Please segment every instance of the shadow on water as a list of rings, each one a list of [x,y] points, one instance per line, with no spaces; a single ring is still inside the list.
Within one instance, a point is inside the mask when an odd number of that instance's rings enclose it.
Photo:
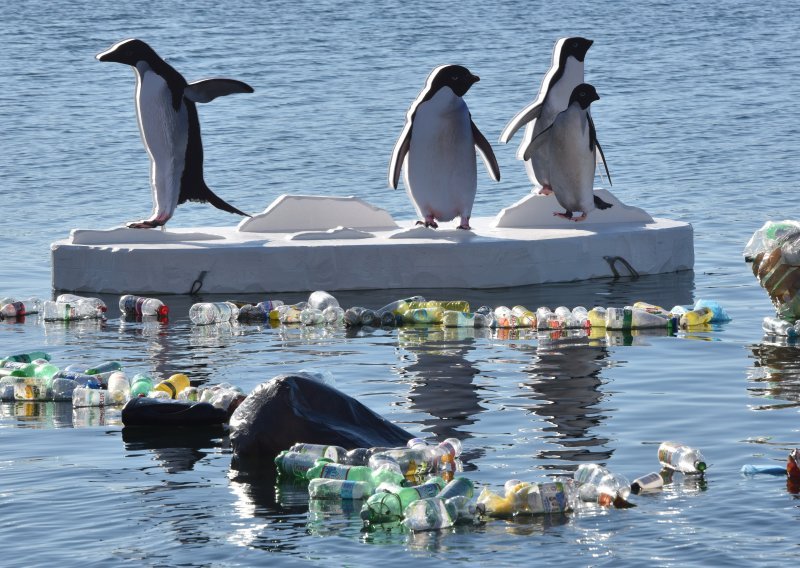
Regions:
[[[209,449],[226,447],[229,441],[223,426],[201,427],[187,427],[175,428],[128,426],[122,428],[122,438],[126,451],[140,451],[145,450],[150,452],[167,474],[191,471],[197,462],[206,457]]]
[[[795,340],[789,340],[768,335],[762,343],[750,345],[754,362],[755,372],[750,372],[750,379],[753,384],[747,389],[753,396],[776,400],[772,403],[768,403],[757,406],[755,410],[770,410],[789,407],[800,406],[800,344]]]

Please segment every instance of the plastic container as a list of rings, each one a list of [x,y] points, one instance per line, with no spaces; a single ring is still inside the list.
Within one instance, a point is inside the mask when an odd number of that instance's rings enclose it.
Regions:
[[[309,307],[304,310],[300,313],[300,323],[307,326],[317,325],[321,325],[326,322],[322,311],[318,309]]]
[[[403,514],[408,505],[415,501],[436,496],[444,486],[444,481],[440,478],[434,478],[429,481],[420,485],[409,487],[392,486],[382,483],[377,492],[368,498],[361,511],[361,519],[372,524],[397,521],[403,518]]]
[[[470,306],[467,301],[455,300],[448,301],[432,300],[425,301],[409,301],[407,308],[409,310],[431,308],[444,310],[459,311],[466,313],[470,312]]]
[[[327,458],[334,462],[340,462],[344,457],[347,452],[345,449],[339,446],[319,444],[301,443],[297,443],[290,447],[290,451],[300,453],[307,454],[311,456]]]
[[[38,377],[16,377],[14,384],[14,399],[26,401],[40,401],[47,400],[51,397],[48,394],[48,380]]]
[[[779,318],[772,316],[768,316],[763,319],[762,326],[763,331],[767,333],[792,338],[800,336],[800,330],[797,326]]]
[[[315,465],[306,472],[306,479],[323,478],[370,482],[374,487],[383,482],[388,482],[400,485],[405,478],[400,474],[389,470],[373,471],[370,467],[360,466],[349,466],[335,463],[331,463],[325,458],[319,458],[315,463]]]
[[[343,317],[346,327],[354,327],[369,326],[373,327],[379,324],[380,320],[376,313],[373,310],[357,306],[346,309]]]
[[[333,479],[318,478],[310,481],[308,486],[309,496],[312,499],[327,500],[360,500],[370,497],[373,493],[373,489],[370,483],[362,481],[352,481]]]
[[[446,500],[436,497],[416,501],[409,505],[404,512],[405,516],[403,523],[409,530],[416,532],[442,529],[451,527],[458,523],[473,522],[476,515],[476,509],[469,501],[462,497],[456,497]]]
[[[66,302],[61,302],[45,301],[42,306],[42,316],[45,321],[69,321],[85,319],[98,319],[102,318],[104,312],[88,302],[80,301],[70,303]]]
[[[444,486],[437,496],[443,499],[446,499],[457,496],[464,496],[471,499],[474,495],[474,485],[472,481],[465,477],[455,477]]]
[[[107,306],[101,299],[94,297],[84,297],[72,294],[66,293],[56,297],[56,302],[69,303],[74,303],[79,302],[91,305],[98,311],[103,313],[107,312]]]
[[[189,315],[191,322],[197,325],[206,325],[223,322],[227,322],[238,319],[239,309],[236,305],[231,302],[207,302],[193,304],[190,308]]]
[[[676,442],[663,442],[658,449],[658,459],[662,466],[665,468],[688,474],[703,474],[708,467],[700,451]]]
[[[443,320],[444,308],[437,306],[433,306],[429,307],[411,308],[403,314],[403,323],[422,324],[440,324]]]
[[[448,453],[453,459],[461,454],[461,442],[454,438],[448,438],[436,446],[425,445],[425,446],[418,445],[411,448],[396,448],[373,454],[369,460],[370,467],[377,467],[380,460],[391,460],[397,463],[401,472],[407,476],[424,474],[438,471],[442,456]]]
[[[147,396],[149,392],[153,389],[154,381],[150,376],[141,373],[136,375],[135,375],[131,381],[131,387],[130,396],[133,398]]]
[[[341,325],[344,321],[344,311],[341,307],[337,306],[330,306],[325,308],[322,312],[322,314],[324,321],[327,325]],[[392,321],[394,320],[394,317],[391,317]]]
[[[606,321],[605,326],[607,330],[645,329],[650,328],[672,329],[675,323],[670,318],[652,313],[642,309],[632,308],[608,308],[606,311]]]
[[[702,308],[709,308],[712,312],[712,317],[709,323],[720,323],[730,321],[731,319],[727,312],[717,301],[698,299],[695,303],[693,309],[698,310]]]
[[[63,401],[72,400],[73,391],[79,386],[75,380],[57,377],[52,381],[51,388],[51,398],[55,401]]]
[[[129,295],[122,295],[119,301],[119,308],[122,313],[128,316],[140,317],[143,316],[156,316],[161,318],[168,317],[169,309],[160,299]]]
[[[321,312],[329,307],[340,307],[339,302],[330,293],[323,291],[316,291],[311,293],[308,300],[308,306]]]
[[[574,473],[573,478],[577,486],[579,496],[582,501],[595,502],[603,506],[613,505],[618,506],[620,500],[626,500],[630,493],[630,483],[624,476],[612,472],[597,464],[581,464]]]
[[[606,320],[607,313],[607,309],[603,307],[594,307],[588,311],[587,316],[589,320],[592,329],[604,329]]]
[[[0,318],[14,318],[39,313],[42,305],[41,300],[34,298],[30,298],[26,300],[18,301],[4,304],[0,309]]]
[[[48,353],[41,351],[33,351],[26,353],[21,353],[7,356],[0,360],[0,367],[5,367],[7,363],[29,363],[35,360],[42,359],[46,361],[50,361],[51,357]]]
[[[114,361],[107,361],[85,370],[85,374],[90,375],[96,375],[109,374],[122,369],[121,363]]]
[[[113,401],[117,404],[124,404],[130,398],[131,388],[130,382],[124,373],[120,371],[115,371],[108,378],[108,390]]]
[[[83,387],[76,387],[73,392],[72,399],[73,407],[101,407],[116,404],[108,390],[102,389],[94,389]]]
[[[634,480],[631,484],[631,493],[636,494],[658,491],[662,489],[664,484],[664,480],[662,476],[659,472],[652,472]]]
[[[274,460],[279,472],[283,474],[291,475],[305,480],[306,472],[316,465],[321,458],[313,454],[299,452],[291,450],[287,451],[282,451]],[[328,457],[323,460],[330,463]]]

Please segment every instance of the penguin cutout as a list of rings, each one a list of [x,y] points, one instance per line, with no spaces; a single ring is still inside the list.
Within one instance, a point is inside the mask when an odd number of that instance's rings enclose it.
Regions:
[[[597,163],[597,152],[603,153],[598,143],[594,124],[589,111],[590,104],[600,98],[592,85],[584,83],[577,86],[572,92],[566,109],[557,115],[550,126],[537,136],[546,140],[541,144],[547,147],[548,159],[543,170],[550,182],[550,186],[558,202],[567,211],[553,215],[576,221],[583,221],[592,210],[608,208],[612,206],[595,195],[593,190],[594,176]],[[524,159],[529,160],[531,148],[539,142],[535,138],[524,154]],[[575,210],[582,213],[578,218],[572,218]]]
[[[505,144],[511,139],[518,129],[525,125],[525,136],[516,153],[517,160],[525,160],[525,168],[531,182],[542,187],[541,193],[550,194],[550,181],[547,176],[548,146],[540,134],[551,126],[556,116],[567,108],[571,94],[578,85],[584,82],[584,62],[586,54],[594,41],[579,37],[559,38],[554,47],[551,67],[545,75],[536,99],[517,114],[504,129],[499,140]],[[537,145],[530,150],[530,158],[523,158],[533,140],[537,140]]]
[[[125,39],[95,57],[100,61],[124,63],[133,67],[136,77],[135,102],[140,133],[151,162],[150,179],[154,205],[152,215],[147,219],[126,223],[129,228],[152,228],[164,225],[172,216],[177,206],[187,201],[206,202],[221,210],[240,215],[249,216],[221,199],[208,188],[203,178],[203,153],[198,116],[195,103],[207,103],[218,97],[236,93],[253,93],[253,88],[243,82],[230,79],[214,78],[188,83],[181,74],[160,57],[148,44],[138,39]]]
[[[434,228],[438,227],[437,221],[444,222],[460,217],[459,229],[470,229],[469,221],[477,187],[476,147],[479,152],[492,179],[500,181],[499,166],[491,146],[472,120],[468,107],[462,97],[479,78],[461,65],[444,65],[435,68],[428,77],[425,86],[408,110],[404,128],[394,148],[389,169],[389,183],[392,188],[397,189],[401,169],[403,169],[406,190],[418,214],[423,220],[417,223]]]

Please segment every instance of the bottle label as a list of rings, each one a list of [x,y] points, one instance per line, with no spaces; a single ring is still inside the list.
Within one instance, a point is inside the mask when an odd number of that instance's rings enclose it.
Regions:
[[[324,465],[320,473],[321,478],[333,479],[346,480],[350,469],[349,467],[344,467],[336,465]]]
[[[415,487],[415,488],[421,499],[434,497],[440,492],[439,486],[435,483],[427,483]]]
[[[353,481],[344,481],[341,485],[340,489],[339,494],[342,499],[355,499],[354,494],[357,487],[357,482]]]
[[[551,483],[541,483],[539,486],[541,498],[541,504],[542,508],[545,513],[552,513],[563,512],[567,510],[567,500],[563,485],[561,482],[553,482]]]
[[[658,452],[658,458],[661,463],[666,464],[671,464],[674,453],[676,452],[678,448],[665,445],[660,445]]]

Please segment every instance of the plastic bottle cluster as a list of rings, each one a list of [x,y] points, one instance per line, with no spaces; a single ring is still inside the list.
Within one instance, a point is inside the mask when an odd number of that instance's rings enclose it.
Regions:
[[[338,446],[298,443],[274,458],[279,474],[307,480],[310,500],[362,500],[361,517],[366,526],[401,524],[411,531],[438,530],[459,524],[479,522],[483,516],[503,518],[524,515],[565,513],[578,510],[590,503],[606,507],[624,508],[634,506],[628,501],[629,495],[657,491],[677,472],[702,477],[707,467],[699,450],[674,442],[663,442],[658,449],[657,458],[663,470],[639,477],[632,482],[598,464],[581,464],[571,477],[560,477],[544,482],[529,482],[516,479],[507,480],[503,496],[485,487],[475,500],[475,486],[471,480],[459,474],[461,443],[452,437],[435,446],[416,438],[399,448],[359,448],[348,451]]]
[[[80,365],[70,365],[62,370],[50,362],[51,356],[44,352],[30,352],[8,356],[0,360],[0,401],[70,401],[74,407],[125,405],[131,398],[142,397],[212,403],[215,407],[227,410],[233,401],[244,396],[240,388],[227,383],[200,388],[191,385],[188,375],[177,373],[160,382],[147,373],[138,373],[129,378],[121,364],[115,361],[105,362],[90,368]]]
[[[52,301],[44,301],[33,297],[23,300],[7,297],[0,299],[0,319],[10,319],[15,318],[19,320],[27,316],[39,314],[44,321],[68,321],[92,319],[105,319],[107,311],[107,306],[101,299],[92,297],[84,297],[71,294],[61,294]],[[133,318],[152,317],[164,319],[168,316],[169,309],[161,300],[131,295],[122,295],[119,301],[119,308],[122,316]]]

